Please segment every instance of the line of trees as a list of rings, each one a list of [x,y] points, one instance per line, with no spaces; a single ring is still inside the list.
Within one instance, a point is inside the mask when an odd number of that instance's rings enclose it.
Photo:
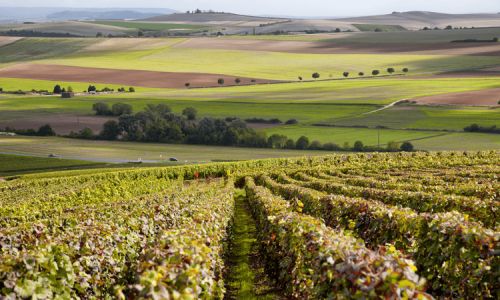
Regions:
[[[490,126],[483,126],[476,124],[471,124],[471,125],[464,128],[464,131],[467,132],[486,133],[491,133],[500,134],[500,128],[496,128],[498,127],[496,125]]]
[[[386,72],[392,75],[392,74],[396,72],[396,69],[392,67],[390,67],[386,69]],[[319,79],[321,76],[321,74],[317,72],[315,72],[312,74],[312,78],[315,79]],[[371,76],[377,76],[381,74],[381,71],[379,70],[372,70],[371,74],[373,75]],[[342,73],[343,77],[347,78],[350,76],[350,72],[346,72],[348,71]],[[409,68],[405,67],[400,70],[404,73],[408,73],[409,72]],[[361,77],[365,75],[365,73],[363,72],[359,72],[358,75],[359,76]],[[297,78],[301,81],[304,79],[302,78],[304,77],[300,76]],[[332,75],[329,76],[332,77]]]
[[[258,132],[248,127],[246,122],[238,118],[198,118],[198,111],[192,107],[185,108],[180,115],[173,113],[170,107],[164,104],[148,104],[144,110],[132,115],[132,108],[127,109],[127,113],[120,112],[118,121],[112,120],[107,121],[98,135],[94,134],[91,129],[86,128],[78,132],[71,132],[70,137],[76,138],[152,142],[196,144],[205,145],[233,146],[280,149],[315,150],[340,151],[413,151],[413,145],[407,142],[402,144],[390,142],[387,148],[381,148],[366,146],[359,140],[351,147],[348,143],[341,147],[333,143],[322,143],[318,141],[310,141],[308,137],[302,136],[295,140],[281,134],[273,134],[269,137],[263,132]],[[103,107],[102,112],[112,112],[114,107],[123,107],[127,104],[115,103],[112,108],[100,102],[93,105],[94,112]]]

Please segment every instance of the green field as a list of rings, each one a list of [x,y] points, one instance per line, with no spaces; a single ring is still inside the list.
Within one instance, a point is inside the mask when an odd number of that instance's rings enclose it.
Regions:
[[[11,154],[41,156],[46,156],[50,154],[60,155],[61,158],[113,163],[123,163],[140,159],[144,162],[168,162],[169,157],[176,157],[180,163],[204,163],[214,161],[225,161],[246,160],[266,158],[291,157],[324,155],[328,153],[324,151],[307,151],[289,150],[255,149],[228,147],[185,145],[180,145],[149,143],[94,141],[61,138],[19,137],[0,137],[0,152]]]
[[[90,23],[97,24],[106,25],[125,28],[142,30],[147,31],[151,31],[180,30],[178,29],[187,30],[196,30],[206,28],[206,26],[199,25],[181,24],[170,23],[152,22],[123,21],[94,21]]]
[[[397,25],[391,25],[371,24],[353,24],[357,29],[363,32],[369,32],[373,31],[382,32],[394,32],[407,31],[403,26]]]
[[[44,172],[67,170],[75,169],[90,168],[105,166],[105,164],[89,162],[88,161],[70,160],[54,158],[13,155],[0,154],[0,176],[9,176],[23,174],[27,173]]]

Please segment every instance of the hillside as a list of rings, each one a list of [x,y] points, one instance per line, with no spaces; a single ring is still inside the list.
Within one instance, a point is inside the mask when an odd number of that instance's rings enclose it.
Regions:
[[[279,22],[288,20],[287,19],[275,18],[269,18],[263,17],[242,15],[230,13],[174,13],[176,14],[165,15],[146,19],[143,21],[166,22],[174,22],[197,23],[212,23],[212,24],[232,22],[259,22],[263,24]]]
[[[424,27],[438,27],[442,28],[450,25],[454,27],[495,27],[500,26],[500,14],[448,14],[432,12],[418,11],[413,11],[411,12],[395,12],[391,14],[350,18],[338,19],[340,21],[356,24],[370,24],[393,25],[399,25],[409,29],[420,29]]]

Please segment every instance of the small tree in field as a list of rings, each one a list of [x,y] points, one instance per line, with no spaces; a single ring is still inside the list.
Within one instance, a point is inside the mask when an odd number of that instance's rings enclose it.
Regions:
[[[378,70],[373,70],[372,73],[373,76],[376,76],[380,74],[380,71]]]
[[[360,72],[359,71],[358,76],[362,76],[361,77],[365,75],[364,72]]]
[[[190,83],[185,83],[185,87],[188,88],[190,87]]]
[[[218,84],[220,85],[224,85],[225,81],[223,78],[219,78],[218,80]]]
[[[55,136],[56,134],[55,132],[49,124],[47,124],[40,127],[37,132],[37,135],[42,136]]]
[[[237,78],[236,77],[235,82],[236,84],[240,84],[241,83],[241,79]]]
[[[135,88],[133,87],[129,87],[129,91],[130,93],[134,93],[135,92]]]
[[[303,79],[303,77],[299,76],[298,78],[301,82]]]
[[[316,72],[312,74],[312,78],[317,79],[321,78],[320,77],[320,74]]]
[[[408,142],[404,142],[401,146],[400,149],[401,151],[408,152],[412,152],[414,149],[414,147],[412,143]]]
[[[405,73],[408,73],[409,71],[409,69],[408,68],[404,68],[401,70]]]
[[[364,144],[360,141],[356,141],[354,144],[353,150],[356,151],[363,151],[364,149]]]
[[[343,75],[345,78],[349,77],[349,72],[344,72]]]
[[[53,90],[53,93],[56,94],[61,94],[62,92],[61,86],[58,84],[57,86],[56,84]]]
[[[390,75],[391,74],[395,72],[395,69],[391,67],[392,68],[388,68],[387,71]]]

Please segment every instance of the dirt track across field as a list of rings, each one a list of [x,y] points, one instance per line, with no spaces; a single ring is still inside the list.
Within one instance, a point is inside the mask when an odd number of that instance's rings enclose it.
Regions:
[[[195,73],[159,72],[150,71],[107,69],[101,68],[89,68],[57,65],[39,64],[18,64],[0,70],[0,77],[13,78],[22,78],[44,80],[96,83],[105,84],[113,84],[129,86],[137,86],[155,88],[184,88],[186,83],[190,83],[191,87],[210,87],[218,85],[218,79],[223,78],[225,81],[225,85],[235,85],[235,80],[238,77],[217,74]],[[252,78],[239,77],[242,85],[251,83]],[[256,83],[268,83],[277,81],[254,79]]]
[[[500,88],[496,89],[492,89],[476,91],[465,92],[431,96],[414,99],[418,104],[433,105],[459,105],[482,106],[497,106],[500,99]]]
[[[235,50],[258,51],[283,52],[296,53],[327,54],[392,54],[396,53],[413,54],[446,55],[476,55],[495,56],[500,55],[500,44],[496,43],[423,43],[419,44],[411,43],[361,43],[343,44],[332,42],[300,41],[276,41],[244,39],[225,39],[203,38],[193,38],[177,44],[173,47],[184,48],[197,48],[216,49]]]

